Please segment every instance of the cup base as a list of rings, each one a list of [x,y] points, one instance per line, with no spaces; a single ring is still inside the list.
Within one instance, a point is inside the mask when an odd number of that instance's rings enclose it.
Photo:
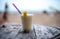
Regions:
[[[29,33],[31,31],[24,30],[23,33]]]

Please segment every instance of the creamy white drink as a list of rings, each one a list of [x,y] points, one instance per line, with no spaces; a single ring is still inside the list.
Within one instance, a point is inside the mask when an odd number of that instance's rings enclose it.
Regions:
[[[28,12],[24,12],[26,13],[21,16],[21,17],[23,29],[23,31],[28,32],[32,30],[32,16],[34,15],[30,14],[27,14],[27,17],[25,14]],[[25,15],[25,16],[24,17],[24,15]]]

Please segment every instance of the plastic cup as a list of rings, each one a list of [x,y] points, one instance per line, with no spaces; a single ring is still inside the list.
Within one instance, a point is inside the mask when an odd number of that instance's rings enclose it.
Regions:
[[[21,17],[23,29],[24,32],[30,32],[32,29],[32,20],[33,14],[27,14],[27,15],[26,19],[22,14]]]

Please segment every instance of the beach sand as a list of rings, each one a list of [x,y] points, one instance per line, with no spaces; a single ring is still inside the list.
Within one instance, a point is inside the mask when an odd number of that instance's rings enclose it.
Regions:
[[[34,14],[33,19],[33,24],[37,24],[50,26],[59,26],[60,28],[60,14],[58,13],[53,16],[52,16],[48,14],[49,15],[42,13],[44,14]],[[14,14],[8,14],[8,22],[14,24],[21,24],[21,15],[16,13]],[[1,16],[1,15],[0,14],[0,16]],[[1,18],[0,17],[0,19],[1,19]]]

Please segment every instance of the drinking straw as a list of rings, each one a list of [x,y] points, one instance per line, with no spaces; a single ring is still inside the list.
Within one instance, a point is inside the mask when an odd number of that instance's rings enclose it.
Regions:
[[[17,10],[20,14],[22,14],[20,10],[18,9],[14,3],[13,4],[13,5]]]

